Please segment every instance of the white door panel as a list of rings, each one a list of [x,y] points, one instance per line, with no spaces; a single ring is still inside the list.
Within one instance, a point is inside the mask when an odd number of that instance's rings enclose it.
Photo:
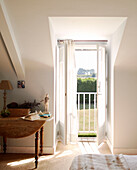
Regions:
[[[105,72],[105,47],[101,46],[98,46],[97,59],[98,57],[98,72],[97,76],[98,74],[97,90],[97,101],[98,117],[98,130],[97,134],[98,140],[98,145],[102,143],[105,137],[105,127],[106,111],[106,107],[105,109],[106,102],[106,98],[105,93],[106,95],[105,78],[106,80],[105,75],[106,75]]]
[[[60,136],[63,143],[65,144],[66,127],[66,123],[65,110],[66,107],[65,106],[66,102],[65,104],[65,70],[66,72],[65,67],[65,50],[64,45],[60,45],[56,48],[58,48],[57,61],[57,102],[56,100],[57,104],[57,115],[59,115],[60,124],[59,125]]]

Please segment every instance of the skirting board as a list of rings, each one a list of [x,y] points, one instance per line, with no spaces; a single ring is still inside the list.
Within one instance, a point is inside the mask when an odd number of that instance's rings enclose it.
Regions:
[[[113,151],[114,154],[126,154],[133,155],[137,155],[137,149],[123,148],[114,148]]]
[[[137,149],[124,148],[120,147],[122,148],[117,148],[115,147],[114,149],[109,139],[107,137],[106,139],[108,140],[106,140],[110,150],[112,154],[126,154],[133,155],[131,154],[136,155],[137,153]]]
[[[7,146],[7,150],[6,153],[27,153],[31,154],[35,153],[35,147],[13,147]],[[52,147],[43,147],[43,154],[54,154],[54,148]],[[2,153],[2,148],[1,151]]]

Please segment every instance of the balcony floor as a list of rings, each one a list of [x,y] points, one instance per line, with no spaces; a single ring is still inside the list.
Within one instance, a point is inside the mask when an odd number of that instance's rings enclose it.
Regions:
[[[81,142],[97,142],[97,137],[78,137],[78,141]]]

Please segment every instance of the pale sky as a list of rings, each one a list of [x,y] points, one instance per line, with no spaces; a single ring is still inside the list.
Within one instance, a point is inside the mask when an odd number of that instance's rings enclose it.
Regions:
[[[79,68],[88,69],[94,69],[96,73],[97,71],[97,51],[75,51],[76,64],[77,70],[77,72]]]

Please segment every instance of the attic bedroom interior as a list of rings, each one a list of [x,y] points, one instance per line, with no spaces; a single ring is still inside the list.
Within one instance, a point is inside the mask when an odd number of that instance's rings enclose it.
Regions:
[[[116,1],[105,0],[89,1],[76,0],[64,1],[31,0],[27,1],[21,0],[0,0],[0,169],[28,169],[63,170],[98,169],[102,170],[113,169],[137,169],[137,137],[136,133],[137,125],[137,109],[136,105],[137,97],[137,52],[136,48],[137,42],[137,1],[124,0]]]

